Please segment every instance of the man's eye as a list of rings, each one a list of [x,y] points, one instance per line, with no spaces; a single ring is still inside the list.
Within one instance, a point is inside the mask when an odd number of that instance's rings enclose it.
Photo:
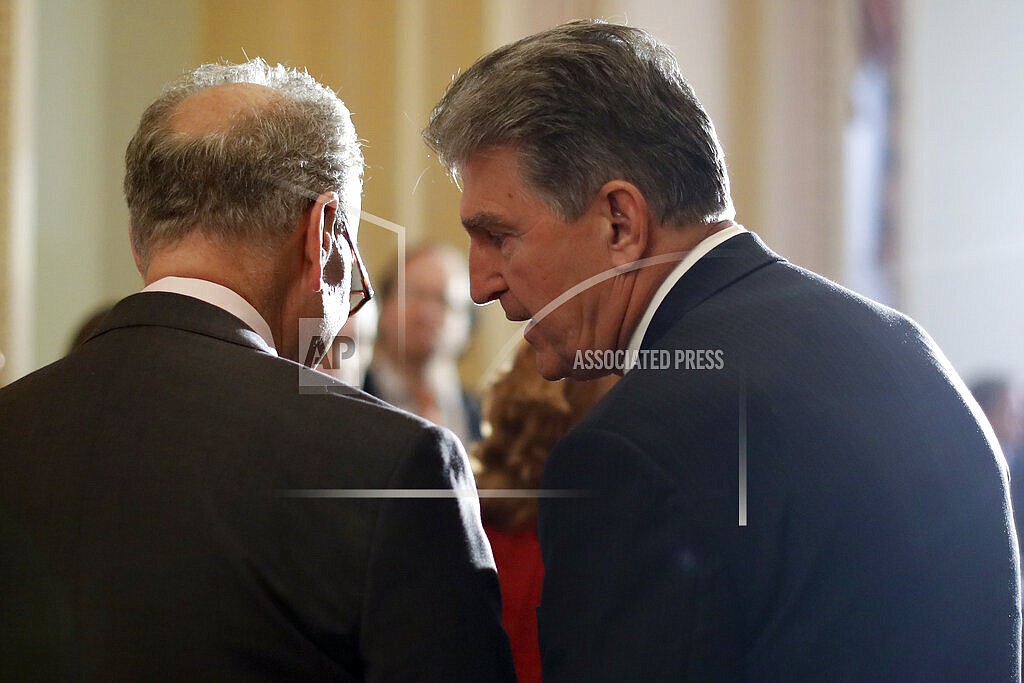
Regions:
[[[487,238],[493,245],[501,247],[508,235],[501,233],[487,232]]]

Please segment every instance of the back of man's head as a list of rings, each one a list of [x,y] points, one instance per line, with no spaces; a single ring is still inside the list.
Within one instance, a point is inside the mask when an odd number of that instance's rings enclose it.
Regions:
[[[273,248],[288,236],[298,218],[320,193],[334,191],[344,200],[360,192],[363,160],[349,112],[335,93],[302,71],[271,65],[258,58],[242,64],[206,64],[171,84],[145,112],[127,150],[124,189],[130,214],[132,244],[141,269],[145,271],[155,249],[175,242],[198,229],[209,239],[243,244],[257,250]]]

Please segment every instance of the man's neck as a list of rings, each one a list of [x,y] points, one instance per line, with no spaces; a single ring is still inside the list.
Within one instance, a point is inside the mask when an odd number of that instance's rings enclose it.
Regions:
[[[707,224],[694,224],[677,227],[661,227],[653,230],[648,248],[642,261],[645,265],[638,269],[638,273],[623,316],[617,340],[617,348],[624,349],[628,347],[630,340],[659,288],[688,253],[709,237],[734,225],[734,221],[725,220]]]
[[[271,293],[284,291],[272,281],[278,269],[264,257],[257,256],[251,249],[240,248],[209,238],[196,230],[174,244],[159,247],[152,256],[142,278],[147,286],[167,276],[201,279],[226,287],[245,299],[263,318],[269,326],[276,346],[280,350],[287,347],[284,340],[282,305]]]

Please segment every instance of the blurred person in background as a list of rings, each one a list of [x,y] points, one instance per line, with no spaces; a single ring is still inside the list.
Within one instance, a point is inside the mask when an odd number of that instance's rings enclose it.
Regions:
[[[503,621],[510,638],[519,683],[540,683],[541,665],[538,643],[536,610],[540,603],[543,578],[543,567],[537,535],[537,499],[532,493],[540,489],[543,470],[550,450],[615,383],[619,377],[610,376],[587,382],[573,380],[547,381],[538,372],[535,355],[527,343],[522,343],[509,369],[497,379],[484,396],[485,422],[488,432],[473,452],[478,488],[497,494],[480,498],[485,531],[493,548],[503,599]],[[524,496],[501,496],[503,490],[524,491]]]
[[[451,246],[437,243],[424,243],[410,249],[406,256],[404,275],[405,312],[402,317],[396,270],[382,280],[378,290],[380,310],[375,350],[363,382],[364,390],[396,406],[451,429],[467,447],[480,439],[480,411],[478,399],[465,388],[460,378],[458,364],[470,340],[472,328],[472,304],[469,294],[469,277],[463,256]]]

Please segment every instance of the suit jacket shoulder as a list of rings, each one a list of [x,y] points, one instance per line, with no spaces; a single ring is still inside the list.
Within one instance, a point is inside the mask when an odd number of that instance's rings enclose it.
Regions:
[[[540,614],[546,680],[618,680],[633,674],[647,680],[799,680],[1010,679],[1019,668],[1019,598],[1015,542],[1008,530],[1005,466],[965,402],[964,386],[930,338],[909,319],[777,258],[750,234],[728,240],[684,276],[659,308],[644,340],[644,349],[669,352],[671,367],[631,370],[554,451],[545,470],[545,487],[591,492],[578,498],[541,498],[540,535],[548,579]],[[957,615],[955,630],[941,615]]]
[[[37,665],[24,654],[50,650],[50,664],[86,678],[234,678],[244,675],[293,680],[389,680],[419,676],[430,681],[512,677],[492,559],[482,531],[465,453],[452,435],[335,380],[273,355],[258,335],[228,313],[203,302],[175,294],[143,293],[121,301],[92,338],[64,359],[0,391],[0,512],[5,537],[20,539],[19,576],[33,580],[3,582],[4,615],[38,615],[27,644],[3,635],[1,661],[8,672]]]

